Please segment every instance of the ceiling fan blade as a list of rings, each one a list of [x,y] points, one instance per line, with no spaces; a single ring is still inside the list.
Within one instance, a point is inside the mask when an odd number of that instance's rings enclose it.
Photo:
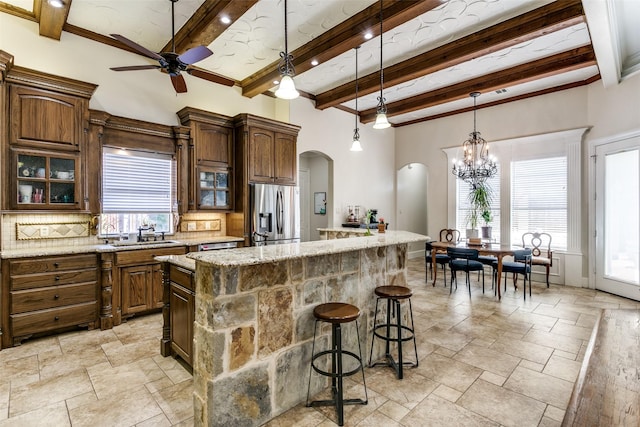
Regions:
[[[186,64],[193,64],[206,58],[213,54],[211,50],[204,46],[197,46],[189,50],[178,56],[178,60]]]
[[[161,67],[158,65],[139,65],[137,66],[130,66],[114,67],[110,68],[111,70],[116,71],[125,71],[140,70],[157,69]]]
[[[172,83],[177,93],[183,93],[187,92],[186,81],[185,83],[184,77],[180,74],[176,75],[172,75],[171,78]]]
[[[112,37],[123,43],[133,49],[146,56],[159,61],[164,61],[164,58],[157,53],[153,52],[142,46],[132,41],[121,35],[117,34],[111,34]]]
[[[216,83],[227,86],[233,86],[235,83],[235,81],[214,73],[196,68],[188,68],[186,71],[188,74]]]

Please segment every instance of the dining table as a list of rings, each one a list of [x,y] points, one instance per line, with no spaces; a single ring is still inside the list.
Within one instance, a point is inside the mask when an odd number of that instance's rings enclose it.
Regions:
[[[445,253],[447,248],[452,247],[474,249],[478,250],[479,254],[484,255],[491,255],[497,257],[497,279],[496,283],[498,299],[501,300],[501,293],[499,285],[501,278],[504,256],[513,255],[515,250],[522,249],[521,247],[515,247],[498,243],[485,242],[478,244],[470,244],[467,242],[457,242],[431,241],[432,249],[432,267],[433,271],[437,271],[436,262],[436,253]],[[437,274],[434,274],[433,286],[435,286]]]

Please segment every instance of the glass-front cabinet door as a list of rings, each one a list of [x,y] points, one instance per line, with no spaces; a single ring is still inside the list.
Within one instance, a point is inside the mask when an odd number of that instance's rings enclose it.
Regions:
[[[14,155],[14,171],[15,183],[12,196],[12,207],[20,209],[78,209],[79,205],[78,183],[79,171],[78,157],[74,155],[49,154],[44,152],[15,150]]]
[[[199,179],[198,192],[198,209],[210,209],[227,210],[231,209],[231,178],[228,170],[220,169],[212,169],[200,167],[198,175]]]

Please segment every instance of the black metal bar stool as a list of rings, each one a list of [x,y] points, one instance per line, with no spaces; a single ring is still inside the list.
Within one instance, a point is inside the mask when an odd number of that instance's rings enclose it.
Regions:
[[[381,286],[374,289],[377,296],[374,323],[373,336],[370,354],[369,365],[370,367],[382,365],[386,366],[390,366],[395,369],[398,379],[403,379],[403,366],[414,367],[418,367],[418,360],[417,347],[414,330],[414,325],[411,302],[412,291],[409,288],[401,286]],[[380,338],[386,341],[385,348],[385,353],[386,361],[372,364],[372,358],[374,342],[376,337]],[[415,362],[407,362],[403,360],[403,354],[402,343],[413,339],[415,355]],[[386,323],[377,325],[378,304],[381,299],[387,299],[387,306]],[[401,319],[401,301],[406,299],[409,303],[409,311],[411,326],[403,325]],[[397,342],[398,360],[396,363],[390,351],[390,342]],[[395,323],[391,322],[392,313],[395,318]],[[384,329],[384,335],[377,330]],[[406,332],[403,337],[403,330]]]
[[[344,425],[343,405],[358,404],[366,405],[368,401],[364,372],[357,320],[360,314],[358,307],[346,303],[332,302],[318,305],[314,310],[315,323],[314,328],[314,338],[312,348],[312,358],[310,367],[309,382],[306,407],[325,406],[335,406],[339,425]],[[312,369],[322,375],[331,377],[333,399],[327,400],[309,401],[309,397]],[[357,373],[361,370],[365,394],[365,400],[359,399],[344,399],[343,392],[343,378]],[[356,321],[356,329],[359,355],[342,349],[342,335],[341,324]],[[317,326],[318,321],[332,323],[331,349],[315,353],[315,346]],[[331,371],[322,370],[316,366],[315,360],[327,355],[331,355]],[[344,373],[343,368],[343,355],[348,356],[357,362],[357,367]]]

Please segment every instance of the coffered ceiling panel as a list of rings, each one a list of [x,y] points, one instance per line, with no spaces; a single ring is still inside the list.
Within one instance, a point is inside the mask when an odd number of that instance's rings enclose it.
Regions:
[[[333,107],[352,111],[355,107],[355,46],[362,46],[358,51],[360,95],[358,105],[361,122],[370,122],[378,102],[380,57],[379,12],[383,7],[383,61],[385,80],[384,91],[391,123],[397,126],[460,112],[471,105],[467,94],[472,91],[483,92],[478,104],[493,105],[598,81],[601,67],[592,48],[590,21],[580,0],[382,0],[288,0],[288,49],[294,56],[296,86],[321,109]],[[198,62],[193,69],[183,71],[186,83],[195,76],[216,83],[241,85],[244,96],[273,95],[280,52],[284,50],[284,0],[177,0],[175,6],[176,54],[203,44],[213,50],[213,55]],[[153,52],[171,51],[171,0],[70,0],[69,13],[62,30],[122,49],[136,50],[108,36],[116,33]],[[606,0],[619,49],[618,59],[632,72],[640,61],[638,27],[631,16],[640,3],[636,0]],[[47,0],[0,0],[0,11],[36,21],[44,19],[34,7],[45,7]],[[152,70],[155,60],[141,54],[139,61],[112,66],[135,65],[146,70],[122,74],[132,85]],[[207,71],[224,77],[215,79]],[[166,91],[174,89],[168,81]],[[41,27],[52,23],[40,22]]]

